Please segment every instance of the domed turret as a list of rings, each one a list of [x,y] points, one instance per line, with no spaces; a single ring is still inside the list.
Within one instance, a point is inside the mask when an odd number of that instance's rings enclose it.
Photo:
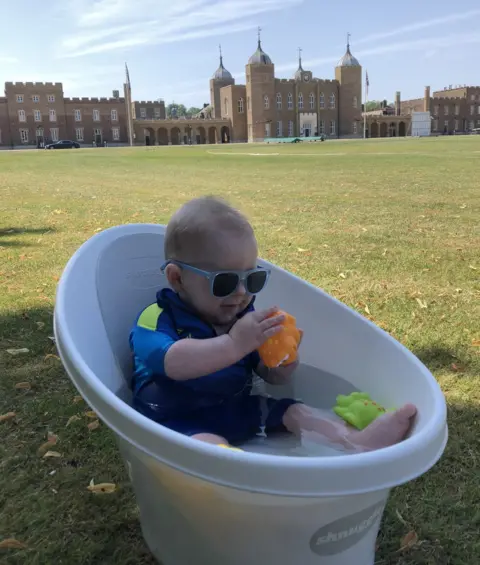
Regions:
[[[261,31],[259,27],[258,34],[258,44],[257,49],[253,55],[249,58],[248,64],[260,64],[271,65],[272,63],[270,58],[263,50],[261,44],[260,31]]]
[[[223,58],[221,48],[221,46],[219,46],[220,54],[220,63],[218,68],[215,72],[212,78],[215,80],[219,80],[221,81],[228,80],[232,80],[232,76],[230,72],[226,69],[225,68],[223,64]]]
[[[350,34],[348,34],[346,53],[344,55],[339,61],[337,66],[340,67],[357,67],[361,66],[358,60],[351,54],[349,40]]]

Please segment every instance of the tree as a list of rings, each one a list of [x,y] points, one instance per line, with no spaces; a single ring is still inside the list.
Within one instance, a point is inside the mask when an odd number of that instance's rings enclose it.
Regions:
[[[372,101],[368,101],[365,106],[365,111],[370,112],[368,111],[373,111],[379,109],[380,109],[382,101],[376,100],[370,100]]]
[[[190,107],[187,111],[187,115],[189,116],[193,116],[197,114],[201,111],[201,108],[195,107]]]
[[[166,114],[167,118],[178,117],[185,116],[187,113],[186,107],[182,104],[178,104],[174,102],[173,102],[166,107]]]

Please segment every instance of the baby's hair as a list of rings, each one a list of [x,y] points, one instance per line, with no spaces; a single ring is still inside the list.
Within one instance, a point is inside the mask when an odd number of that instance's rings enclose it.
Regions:
[[[168,261],[174,259],[186,262],[194,261],[205,254],[208,249],[221,241],[222,236],[228,234],[240,236],[254,236],[253,230],[247,218],[238,210],[229,205],[225,200],[212,196],[207,196],[194,199],[189,201],[173,214],[167,226],[164,245],[165,257]]]

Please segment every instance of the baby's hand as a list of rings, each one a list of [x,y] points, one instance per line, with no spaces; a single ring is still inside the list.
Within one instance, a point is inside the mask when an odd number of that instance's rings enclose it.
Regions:
[[[275,307],[266,310],[260,311],[249,312],[234,324],[229,334],[233,341],[240,358],[259,348],[266,340],[282,330],[282,326],[285,316],[283,315],[271,316],[279,310]]]

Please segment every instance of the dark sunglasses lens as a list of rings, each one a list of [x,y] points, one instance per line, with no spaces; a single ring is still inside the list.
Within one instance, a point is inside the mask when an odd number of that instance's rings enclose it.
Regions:
[[[213,295],[220,298],[225,297],[233,293],[236,289],[239,283],[239,276],[234,273],[220,273],[215,276],[213,283]]]
[[[249,293],[255,294],[261,291],[264,287],[266,283],[267,279],[267,271],[263,270],[259,270],[249,274],[246,280],[246,288]]]

